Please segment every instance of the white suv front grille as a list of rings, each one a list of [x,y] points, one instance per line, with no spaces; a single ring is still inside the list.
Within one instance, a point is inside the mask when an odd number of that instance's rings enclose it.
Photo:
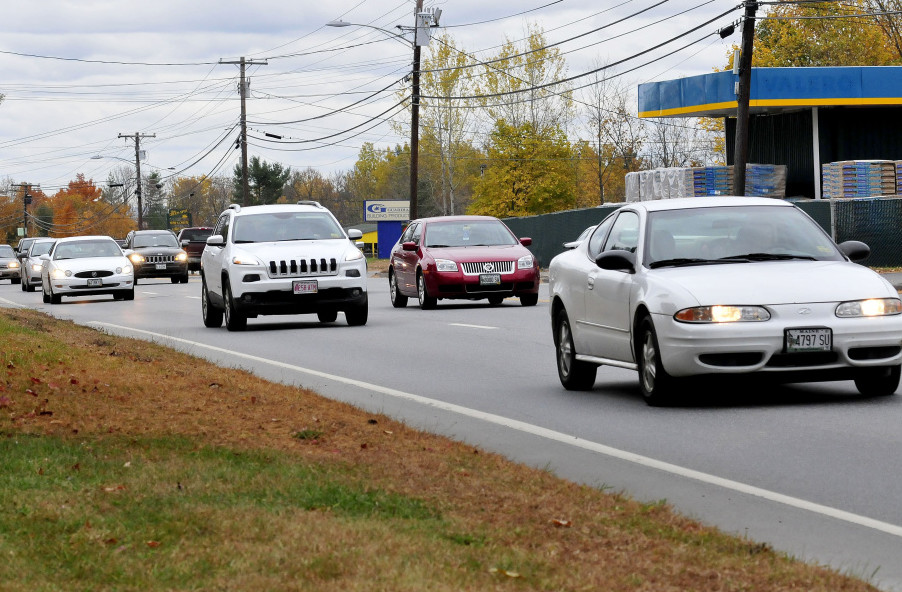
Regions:
[[[318,259],[312,258],[308,259],[302,258],[301,259],[281,260],[270,260],[267,266],[269,277],[273,278],[294,277],[321,276],[333,276],[338,274],[338,261],[334,258],[328,259],[322,258]]]
[[[490,261],[486,262],[462,262],[463,273],[466,275],[475,275],[489,273],[493,273],[508,274],[513,273],[515,262],[511,261]]]

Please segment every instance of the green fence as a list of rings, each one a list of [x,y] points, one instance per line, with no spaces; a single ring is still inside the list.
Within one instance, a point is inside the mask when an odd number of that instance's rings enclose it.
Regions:
[[[856,239],[869,245],[872,254],[861,263],[875,267],[902,267],[902,198],[892,197],[877,198],[831,199],[807,199],[791,200],[831,234],[837,242]],[[503,219],[518,237],[530,237],[534,241],[531,249],[542,267],[546,267],[554,256],[564,251],[563,243],[574,239],[588,226],[595,224],[624,204],[618,203],[592,208],[566,211],[534,216]]]

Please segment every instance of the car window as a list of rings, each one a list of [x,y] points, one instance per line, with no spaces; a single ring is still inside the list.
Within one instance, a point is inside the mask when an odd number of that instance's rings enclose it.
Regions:
[[[422,230],[423,232],[423,224],[417,224],[413,232],[411,239],[415,244],[419,245],[421,240]]]
[[[0,246],[0,257],[11,258],[15,257],[15,253],[11,246],[3,245],[5,246]]]
[[[53,253],[53,259],[57,260],[81,258],[109,257],[122,256],[122,251],[114,241],[110,240],[96,239],[98,240],[86,240],[72,241],[58,244]]]
[[[156,247],[179,247],[175,236],[170,233],[161,233],[159,234],[146,234],[134,235],[132,243],[132,248]]]
[[[205,241],[207,237],[212,236],[212,229],[196,229],[192,230],[187,230],[183,231],[180,235],[180,240],[186,240],[194,242],[201,241]]]
[[[427,225],[425,232],[425,247],[456,247],[479,246],[513,245],[518,244],[518,240],[501,221],[494,220],[481,220],[477,221],[463,221],[433,222]]]
[[[50,250],[53,245],[53,241],[42,241],[33,243],[29,249],[28,253],[28,257],[39,257],[40,255],[49,253]]]
[[[265,213],[239,216],[234,220],[233,243],[249,243],[306,240],[320,240],[343,239],[345,235],[339,225],[328,213],[318,212],[269,212]]]
[[[603,252],[618,250],[635,252],[638,246],[639,224],[639,217],[635,212],[629,211],[619,213],[612,226],[611,230],[604,244]]]
[[[401,243],[408,242],[412,241],[413,234],[415,229],[418,224],[417,223],[413,223],[409,225],[404,231],[399,241]]]
[[[220,216],[214,229],[213,234],[222,236],[226,240],[228,240],[229,222],[229,218],[230,218],[228,214],[224,214]]]
[[[600,253],[605,239],[616,216],[615,214],[611,214],[606,218],[596,227],[589,240],[588,247],[587,245],[588,255],[594,260]]]

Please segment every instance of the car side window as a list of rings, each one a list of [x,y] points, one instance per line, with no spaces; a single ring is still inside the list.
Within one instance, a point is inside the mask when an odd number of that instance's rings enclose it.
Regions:
[[[616,216],[617,215],[610,215],[598,225],[590,237],[588,245],[588,256],[594,260],[601,252],[602,246],[610,228]]]
[[[413,232],[412,239],[413,242],[418,245],[420,244],[422,234],[423,226],[422,224],[417,224]]]
[[[412,240],[413,233],[418,224],[412,223],[405,229],[399,241],[400,243],[409,242]]]
[[[221,216],[217,222],[216,226],[212,234],[223,236],[224,240],[228,240],[229,221],[229,217],[227,214]]]
[[[619,213],[613,224],[608,237],[605,242],[603,251],[621,250],[635,253],[638,244],[639,226],[639,217],[635,212],[629,211]]]

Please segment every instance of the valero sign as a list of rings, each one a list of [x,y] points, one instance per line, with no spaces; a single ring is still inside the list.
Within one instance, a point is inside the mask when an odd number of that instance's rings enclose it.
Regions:
[[[381,221],[405,221],[409,219],[410,211],[410,206],[409,201],[368,200],[364,202],[364,221],[368,222]]]

